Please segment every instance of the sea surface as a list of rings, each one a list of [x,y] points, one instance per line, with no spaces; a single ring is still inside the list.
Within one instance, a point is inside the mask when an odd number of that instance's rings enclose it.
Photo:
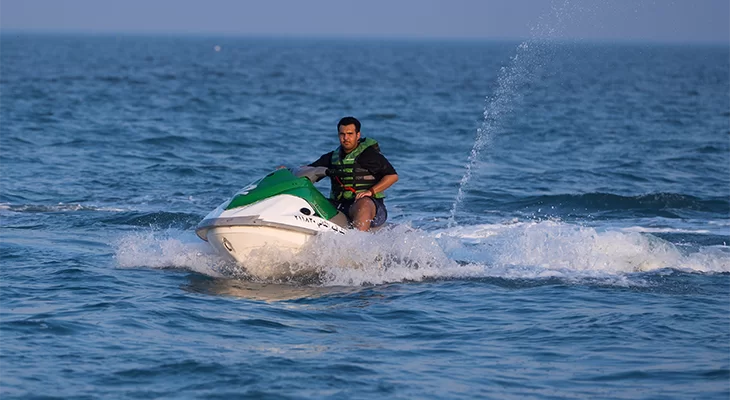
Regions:
[[[730,395],[730,56],[728,46],[655,44],[559,43],[535,38],[521,42],[406,40],[361,40],[109,35],[40,35],[4,33],[0,37],[0,393],[1,399],[357,398],[490,399],[728,399]],[[194,234],[194,227],[206,214],[244,186],[281,165],[292,167],[309,163],[337,146],[336,123],[347,114],[361,119],[363,136],[376,138],[401,180],[386,192],[391,230],[316,238],[291,265],[252,261],[244,267],[224,260]],[[276,280],[257,277],[271,269],[284,273]]]

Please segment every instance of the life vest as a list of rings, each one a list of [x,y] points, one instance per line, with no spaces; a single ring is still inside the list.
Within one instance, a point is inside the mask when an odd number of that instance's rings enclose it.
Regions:
[[[355,149],[343,157],[339,157],[343,152],[340,146],[333,152],[329,167],[332,184],[332,189],[330,198],[336,201],[349,200],[354,199],[356,193],[367,191],[377,183],[376,178],[368,170],[361,167],[357,162],[357,158],[363,151],[372,146],[379,151],[379,145],[374,139],[366,138],[362,138]],[[386,196],[382,193],[375,193],[374,198],[383,198]]]

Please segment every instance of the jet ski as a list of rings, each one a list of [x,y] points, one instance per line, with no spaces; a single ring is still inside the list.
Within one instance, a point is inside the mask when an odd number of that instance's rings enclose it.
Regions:
[[[256,251],[265,248],[296,253],[311,239],[316,235],[324,233],[345,234],[349,224],[347,217],[334,206],[312,183],[326,176],[326,167],[302,167],[295,173],[288,169],[278,169],[238,191],[233,197],[208,214],[196,227],[196,234],[202,239],[210,243],[219,254],[229,257],[242,264]]]

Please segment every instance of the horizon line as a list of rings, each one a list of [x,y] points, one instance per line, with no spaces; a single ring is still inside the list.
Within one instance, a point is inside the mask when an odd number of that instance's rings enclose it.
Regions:
[[[155,37],[188,37],[209,38],[213,37],[251,39],[286,39],[319,40],[367,40],[420,41],[441,41],[456,42],[460,41],[479,42],[510,42],[543,41],[562,43],[635,44],[666,44],[689,45],[730,45],[730,39],[695,39],[683,40],[648,38],[572,37],[542,38],[538,37],[462,36],[383,34],[368,34],[350,35],[319,33],[266,33],[244,32],[221,32],[211,31],[197,32],[175,31],[141,30],[134,31],[116,30],[100,30],[68,29],[64,30],[48,29],[20,29],[16,28],[4,29],[0,28],[0,35],[55,35],[78,36],[122,36]]]

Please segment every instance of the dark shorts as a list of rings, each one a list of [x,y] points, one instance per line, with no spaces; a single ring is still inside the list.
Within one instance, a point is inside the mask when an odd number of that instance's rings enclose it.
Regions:
[[[373,220],[371,223],[371,228],[379,227],[385,223],[387,219],[387,210],[383,199],[379,199],[371,197],[367,197],[374,202],[376,208],[376,212]],[[350,207],[354,204],[354,200],[352,201],[346,201],[335,204],[338,210],[343,212],[348,218],[350,221],[350,214],[349,216]]]

